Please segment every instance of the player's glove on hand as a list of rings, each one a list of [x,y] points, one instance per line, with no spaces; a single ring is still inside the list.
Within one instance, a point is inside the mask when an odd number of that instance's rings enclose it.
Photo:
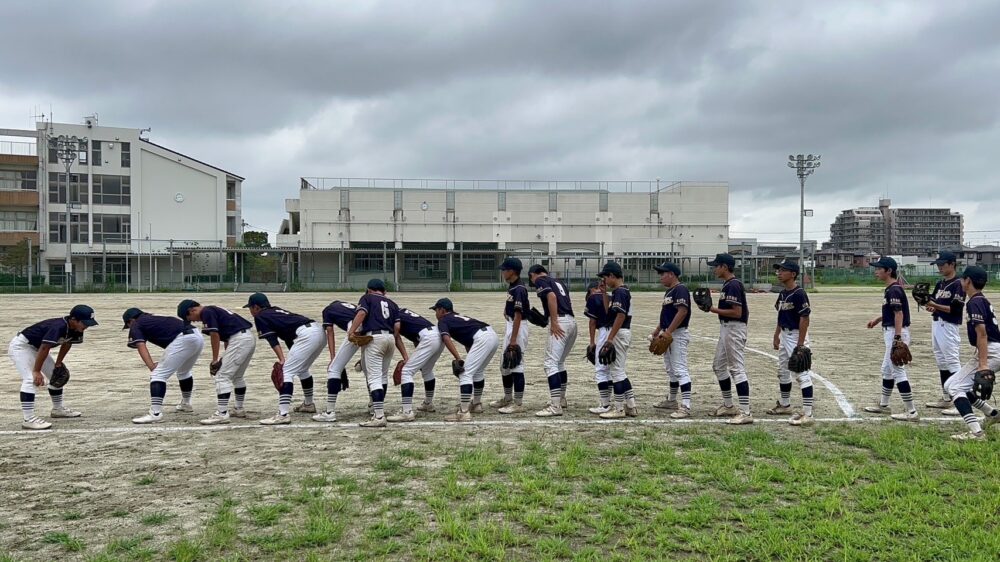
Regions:
[[[808,371],[811,369],[812,358],[811,349],[804,346],[797,346],[793,351],[788,360],[787,364],[788,370],[794,373],[800,373]]]
[[[993,388],[995,381],[995,375],[994,370],[986,369],[984,370],[979,370],[975,373],[973,391],[980,400],[987,401],[992,397]]]
[[[662,356],[669,349],[673,341],[673,338],[671,334],[664,331],[652,339],[649,346],[649,350],[653,355]]]
[[[711,290],[707,288],[696,288],[691,295],[698,308],[705,312],[709,312],[713,305],[713,299],[711,295]]]
[[[510,344],[504,352],[502,359],[502,368],[507,370],[515,368],[521,364],[523,359],[523,353],[519,345],[515,344]]]
[[[597,357],[601,365],[609,365],[615,362],[617,358],[617,353],[614,346],[611,342],[607,342],[602,347]]]
[[[70,370],[64,365],[59,365],[54,368],[50,377],[48,385],[50,389],[60,389],[66,385],[70,378]]]
[[[926,306],[931,301],[930,288],[929,283],[916,283],[913,287],[911,292],[912,296],[918,305],[922,307]]]
[[[464,373],[465,369],[465,364],[464,360],[452,360],[452,372],[455,377],[458,378]]]
[[[222,359],[211,363],[209,367],[210,375],[213,376],[217,375],[217,374],[221,368],[222,364]]]
[[[341,373],[341,391],[346,391],[349,387],[348,371],[344,368]]]
[[[272,367],[271,376],[271,380],[276,390],[280,392],[284,383],[283,365],[279,362],[275,362]]]
[[[350,342],[358,347],[363,347],[369,344],[373,341],[373,337],[369,335],[361,335],[353,334],[348,337],[348,340]]]
[[[890,355],[892,364],[898,367],[908,365],[912,360],[912,355],[906,343],[901,340],[895,340],[892,345]]]
[[[587,361],[591,363],[592,365],[596,364],[596,345],[592,344],[587,346],[586,351],[586,357]]]
[[[540,327],[544,327],[548,325],[545,315],[536,308],[532,307],[528,313],[527,318],[529,322]]]
[[[396,365],[393,372],[392,378],[394,386],[399,386],[401,383],[402,372],[405,361],[399,360]]]

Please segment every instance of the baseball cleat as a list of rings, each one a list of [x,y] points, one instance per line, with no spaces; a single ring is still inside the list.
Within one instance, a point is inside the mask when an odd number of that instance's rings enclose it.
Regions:
[[[53,408],[50,413],[50,417],[55,418],[74,418],[82,416],[82,412],[77,411],[64,407],[59,408]]]
[[[212,415],[211,417],[202,420],[201,419],[199,423],[203,425],[213,425],[226,424],[230,423],[230,415],[227,413],[220,413],[216,411]]]
[[[984,441],[987,439],[985,431],[975,432],[967,432],[956,434],[951,436],[951,439],[959,441]]]
[[[652,406],[658,409],[673,410],[677,410],[679,407],[677,399],[673,400],[665,399]]]
[[[607,412],[601,413],[599,417],[602,419],[623,419],[626,417],[626,413],[624,409],[611,408]]]
[[[387,422],[385,417],[378,417],[372,416],[370,420],[365,422],[358,423],[360,427],[369,428],[383,428],[387,426]]]
[[[754,420],[751,414],[745,413],[740,413],[725,422],[728,424],[733,425],[743,425],[752,424]]]
[[[787,415],[795,413],[791,405],[782,405],[779,400],[775,405],[775,406],[765,411],[767,415]]]
[[[683,419],[691,417],[691,409],[687,407],[681,406],[678,409],[670,414],[669,417],[673,419]]]
[[[470,411],[463,411],[459,406],[453,414],[449,414],[444,417],[444,422],[472,422],[472,415]]]
[[[495,408],[499,409],[509,405],[513,403],[512,397],[506,397],[506,396],[500,399],[490,402],[489,405],[491,408]]]
[[[993,425],[1000,423],[1000,411],[994,410],[991,415],[986,415],[983,420],[982,424],[983,430],[987,429]]]
[[[626,406],[624,411],[627,417],[638,417],[638,410],[637,406]]]
[[[564,395],[560,400],[560,408],[564,409],[568,407],[568,403],[567,399]]]
[[[368,413],[370,416],[374,416],[375,412],[374,411],[374,406],[373,401],[369,400],[367,408],[368,409]]]
[[[601,405],[597,407],[588,408],[588,412],[592,414],[598,415],[611,411],[612,407],[609,403],[608,405]]]
[[[320,422],[336,422],[336,416],[335,412],[323,412],[312,416],[313,421]]]
[[[521,404],[513,403],[499,409],[497,413],[504,414],[513,414],[522,413],[526,412],[526,408]]]
[[[868,413],[883,414],[891,414],[891,408],[887,405],[885,406],[878,404],[871,406],[864,406],[863,411]]]
[[[892,420],[901,421],[918,422],[920,418],[918,413],[915,409],[913,412],[893,414],[890,416]]]
[[[416,420],[415,413],[411,411],[407,413],[401,410],[393,415],[386,416],[386,421],[395,423],[400,422],[411,422]]]
[[[49,429],[53,426],[51,423],[41,418],[36,417],[32,417],[31,419],[23,421],[21,425],[22,429],[33,430],[44,430]]]
[[[146,414],[146,415],[131,419],[134,424],[145,424],[158,423],[163,422],[165,418],[162,413],[163,412],[157,413],[150,412]]]
[[[262,425],[283,425],[292,423],[288,414],[283,414],[278,413],[273,416],[268,418],[261,419],[259,423]]]
[[[247,414],[245,408],[230,408],[229,413],[230,417],[241,418],[246,418]]]
[[[562,416],[562,412],[561,408],[556,407],[551,404],[547,406],[534,414],[538,417],[547,417]]]
[[[424,402],[414,408],[421,412],[431,413],[436,412],[436,408],[433,403],[429,402]]]
[[[951,408],[945,409],[941,411],[941,414],[945,416],[959,416],[960,414],[957,409],[958,408]]]
[[[713,417],[731,417],[735,416],[739,414],[739,410],[733,405],[727,406],[723,404],[718,407],[714,412],[710,412],[709,415]]]
[[[316,413],[317,409],[315,403],[310,403],[308,404],[303,403],[296,405],[292,410],[297,413]]]
[[[795,426],[812,426],[815,422],[813,416],[802,413],[795,413],[789,421],[789,424]]]
[[[484,409],[482,404],[483,403],[480,402],[476,403],[472,403],[470,406],[470,412],[473,413],[483,413]]]
[[[952,400],[943,398],[938,400],[926,403],[924,407],[935,409],[948,409],[952,407]]]
[[[175,406],[175,411],[179,413],[193,413],[194,411],[192,404],[182,402]]]

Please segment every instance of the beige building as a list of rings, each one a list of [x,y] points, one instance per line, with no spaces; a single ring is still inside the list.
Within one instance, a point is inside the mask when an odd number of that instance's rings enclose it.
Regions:
[[[958,249],[962,247],[963,225],[963,215],[946,208],[891,208],[891,200],[883,199],[878,207],[858,208],[843,211],[832,224],[830,241],[824,244],[824,249],[866,254],[872,252],[882,255],[897,255],[927,257],[935,256],[940,249]]]

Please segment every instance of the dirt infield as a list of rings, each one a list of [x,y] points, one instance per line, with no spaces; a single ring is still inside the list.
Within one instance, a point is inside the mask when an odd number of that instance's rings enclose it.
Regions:
[[[195,371],[194,415],[172,413],[179,391],[173,379],[168,385],[166,423],[151,427],[132,426],[130,419],[148,409],[148,373],[134,350],[128,349],[120,318],[123,309],[136,305],[149,312],[173,316],[178,300],[189,297],[237,310],[246,302],[246,294],[117,294],[113,295],[5,296],[6,314],[0,325],[0,344],[4,349],[18,330],[38,320],[62,315],[75,303],[91,304],[101,325],[87,331],[85,343],[73,349],[66,362],[74,374],[66,392],[66,404],[85,413],[81,419],[54,421],[54,431],[33,433],[20,430],[19,378],[8,359],[0,361],[0,473],[5,484],[0,497],[0,550],[41,559],[66,556],[57,544],[39,544],[38,535],[71,523],[76,533],[92,537],[93,544],[143,528],[139,521],[150,514],[169,512],[171,533],[179,537],[203,524],[209,497],[219,488],[241,489],[266,498],[284,483],[268,475],[277,470],[290,477],[331,463],[350,472],[375,448],[393,448],[399,443],[463,442],[480,438],[503,439],[513,430],[543,432],[547,422],[526,414],[511,419],[489,411],[475,418],[490,425],[455,427],[438,423],[457,400],[457,384],[441,361],[436,402],[440,411],[421,417],[419,424],[391,426],[386,430],[362,430],[349,425],[367,418],[362,374],[338,402],[338,424],[331,427],[312,422],[307,415],[294,415],[292,428],[260,427],[256,420],[276,410],[276,396],[268,376],[274,356],[261,341],[248,374],[248,418],[220,431],[197,425],[214,410],[214,389],[208,371],[208,345]],[[867,330],[864,323],[879,313],[881,293],[876,290],[818,292],[812,296],[813,316],[811,332],[816,371],[828,384],[816,384],[816,418],[844,421],[877,397],[883,346],[880,329]],[[674,425],[663,412],[650,406],[663,398],[667,384],[660,360],[647,352],[645,338],[658,319],[660,293],[634,294],[633,347],[627,367],[640,405],[640,419],[667,433]],[[775,317],[772,294],[749,295],[751,315],[747,361],[754,414],[760,421],[777,396],[776,368],[771,346]],[[569,364],[568,411],[557,423],[562,428],[580,422],[580,433],[593,440],[624,424],[599,425],[585,410],[596,402],[592,366],[583,359],[587,331],[579,293],[574,302],[582,328]],[[719,391],[710,367],[718,329],[714,316],[694,311],[690,352],[695,424],[719,403]],[[930,348],[930,315],[915,311],[912,342],[914,364],[909,370],[918,406],[939,396],[938,375]],[[530,413],[546,404],[548,390],[541,369],[546,337],[535,327],[526,353],[527,377],[525,401]],[[452,293],[457,312],[489,322],[502,334],[504,293]],[[330,299],[356,300],[357,294],[271,294],[272,303],[316,319]],[[424,313],[440,294],[390,294],[397,303]],[[500,396],[499,353],[488,371],[485,403]],[[390,412],[399,406],[399,389],[390,388],[385,406]],[[51,402],[41,394],[39,413],[46,416]],[[325,353],[312,373],[324,378]],[[316,401],[322,405],[326,387],[317,384]],[[121,518],[118,530],[106,528],[111,517]],[[419,401],[423,390],[418,382],[414,399]],[[893,409],[900,411],[898,395],[893,396]],[[793,386],[793,405],[802,403]],[[937,417],[938,413],[920,408],[922,414]],[[298,384],[294,402],[302,400]],[[963,361],[972,349],[963,347]],[[27,525],[39,532],[23,533]]]

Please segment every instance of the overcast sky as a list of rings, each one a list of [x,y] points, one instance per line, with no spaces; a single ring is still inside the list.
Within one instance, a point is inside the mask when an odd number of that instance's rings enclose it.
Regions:
[[[822,153],[824,166],[807,181],[807,207],[817,211],[806,223],[807,238],[827,239],[832,218],[842,209],[875,205],[881,193],[900,206],[950,206],[966,215],[966,244],[1000,240],[996,160],[1000,155],[1000,1],[813,2],[692,1],[438,2],[195,2],[147,1],[5,1],[0,26],[0,127],[28,127],[36,107],[70,123],[97,111],[102,125],[152,129],[151,140],[244,176],[244,215],[249,224],[273,231],[284,217],[282,199],[297,196],[299,176],[468,178],[725,180],[731,183],[731,236],[776,241],[798,241],[798,182],[786,163],[788,153]]]

